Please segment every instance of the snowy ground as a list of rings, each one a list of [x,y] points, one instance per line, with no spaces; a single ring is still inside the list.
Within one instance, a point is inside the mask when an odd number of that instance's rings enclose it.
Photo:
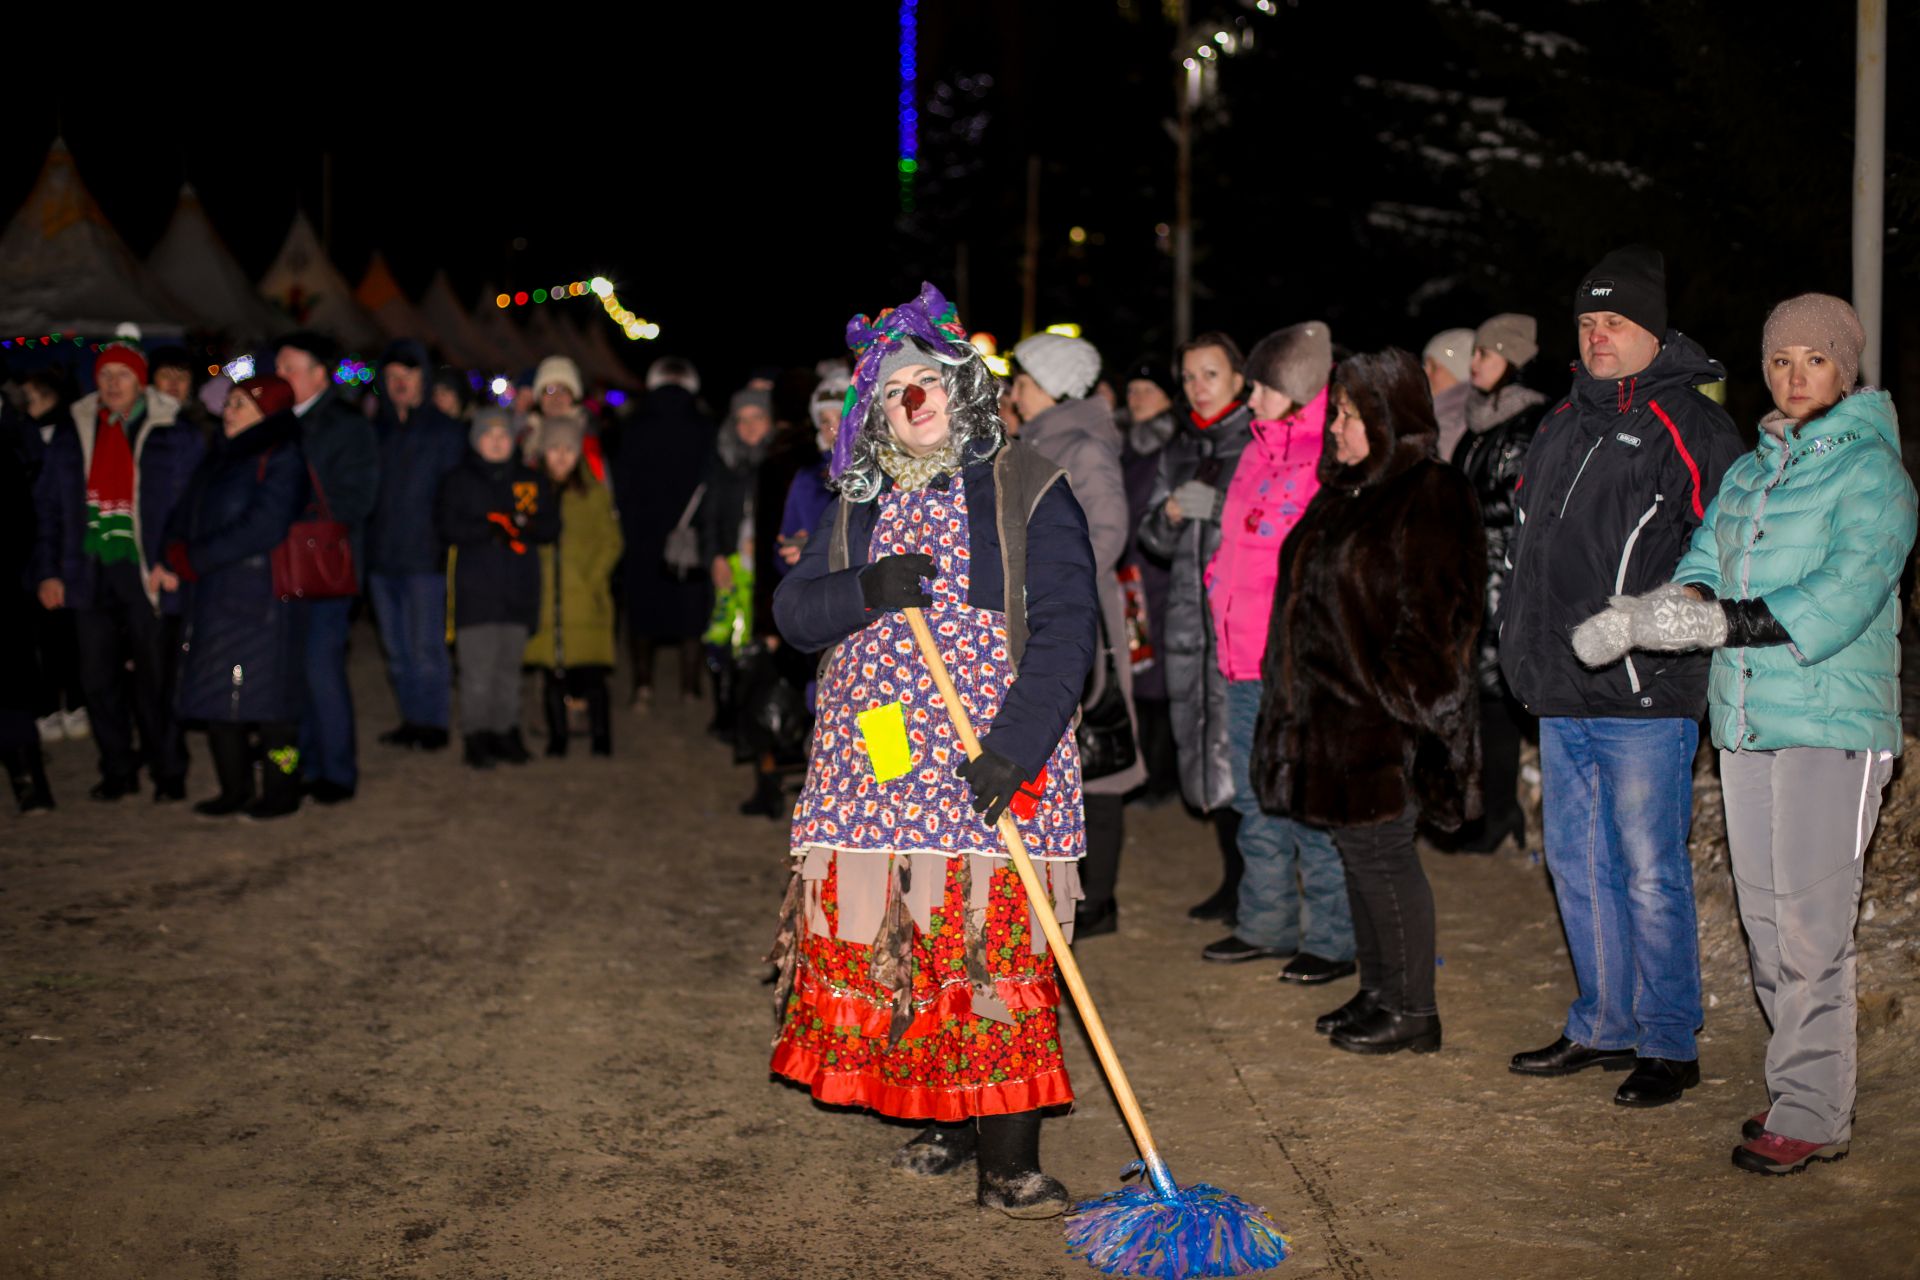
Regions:
[[[885,1168],[905,1129],[820,1107],[765,1074],[771,1014],[761,963],[783,881],[781,829],[733,812],[748,784],[700,729],[702,709],[669,704],[644,721],[621,713],[614,761],[579,758],[474,776],[450,758],[394,754],[370,744],[390,706],[367,630],[356,634],[367,777],[357,803],[268,826],[205,824],[178,807],[86,802],[91,746],[65,743],[53,752],[58,814],[0,823],[0,1276],[83,1278],[662,1277],[1074,1276],[1092,1273],[1063,1256],[1059,1223],[1016,1223],[973,1210],[970,1181],[907,1183]],[[1643,1113],[1610,1104],[1619,1075],[1544,1081],[1511,1077],[1505,1059],[1556,1035],[1571,980],[1545,874],[1528,854],[1428,859],[1441,908],[1443,1053],[1367,1060],[1330,1050],[1310,1024],[1350,990],[1282,988],[1270,963],[1222,968],[1197,959],[1212,933],[1185,921],[1183,907],[1212,888],[1212,843],[1190,818],[1169,808],[1130,812],[1121,934],[1084,942],[1080,958],[1177,1178],[1212,1181],[1264,1206],[1294,1237],[1297,1255],[1275,1274],[1302,1277],[1913,1276],[1920,1242],[1920,1124],[1911,931],[1883,894],[1861,937],[1869,956],[1859,1118],[1852,1157],[1793,1179],[1762,1180],[1729,1167],[1740,1119],[1761,1107],[1761,1032],[1713,870],[1701,872],[1709,996],[1702,1085],[1677,1106]],[[1046,1128],[1047,1166],[1081,1194],[1111,1188],[1132,1150],[1082,1040],[1068,1053],[1082,1104]],[[1873,859],[1906,876],[1920,833],[1892,817]]]

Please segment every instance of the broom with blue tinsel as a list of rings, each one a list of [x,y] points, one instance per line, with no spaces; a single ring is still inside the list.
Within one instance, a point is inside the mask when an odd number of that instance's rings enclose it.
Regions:
[[[1270,1268],[1286,1258],[1288,1240],[1262,1210],[1217,1187],[1201,1182],[1182,1189],[1175,1183],[1150,1134],[1147,1123],[1028,856],[1013,813],[1004,811],[997,826],[1104,1070],[1141,1157],[1123,1176],[1144,1172],[1145,1181],[1075,1205],[1067,1215],[1068,1251],[1108,1274],[1160,1277],[1164,1280],[1245,1274]],[[982,749],[920,608],[903,610],[969,760],[977,757]]]

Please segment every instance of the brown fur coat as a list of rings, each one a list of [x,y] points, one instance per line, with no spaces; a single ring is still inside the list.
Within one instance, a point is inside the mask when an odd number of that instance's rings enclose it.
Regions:
[[[1252,783],[1264,808],[1324,827],[1367,825],[1395,819],[1413,804],[1426,824],[1447,831],[1480,814],[1478,692],[1474,677],[1475,642],[1482,618],[1486,572],[1484,541],[1475,491],[1459,472],[1435,459],[1431,402],[1412,356],[1395,351],[1343,363],[1338,378],[1366,421],[1370,453],[1351,467],[1336,462],[1330,439],[1320,465],[1322,487],[1285,545],[1263,672],[1264,695],[1251,761]]]

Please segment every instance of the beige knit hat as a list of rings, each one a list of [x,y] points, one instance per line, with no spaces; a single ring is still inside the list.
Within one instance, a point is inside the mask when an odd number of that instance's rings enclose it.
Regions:
[[[1808,293],[1784,301],[1775,307],[1764,325],[1761,356],[1764,370],[1772,353],[1786,347],[1803,346],[1823,352],[1833,360],[1839,372],[1842,392],[1851,390],[1857,379],[1861,353],[1865,343],[1864,328],[1853,307],[1843,299],[1829,295]]]
[[[1461,382],[1467,381],[1470,373],[1470,360],[1475,340],[1475,330],[1457,328],[1444,330],[1434,336],[1423,350],[1421,358],[1434,360]]]
[[[566,356],[554,355],[542,360],[535,371],[534,385],[536,389],[556,384],[569,387],[576,401],[584,398],[584,383],[576,363]]]
[[[1502,313],[1487,320],[1475,331],[1474,346],[1499,354],[1513,367],[1523,366],[1538,354],[1536,321],[1532,316],[1516,313]]]

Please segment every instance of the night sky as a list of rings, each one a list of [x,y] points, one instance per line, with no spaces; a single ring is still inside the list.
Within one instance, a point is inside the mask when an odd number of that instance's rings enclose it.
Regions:
[[[135,107],[85,73],[85,47],[10,68],[8,122],[0,134],[0,208],[17,208],[59,128],[87,183],[136,253],[150,250],[188,179],[249,273],[265,269],[298,206],[321,221],[322,155],[332,155],[332,253],[351,282],[378,248],[414,297],[443,265],[468,305],[486,282],[513,291],[604,273],[630,308],[664,327],[658,344],[617,343],[637,366],[668,350],[692,354],[722,388],[759,363],[807,364],[838,352],[846,316],[903,300],[925,275],[965,303],[968,324],[1017,339],[1027,156],[1042,157],[1039,321],[1078,320],[1112,363],[1169,348],[1171,259],[1155,225],[1172,221],[1175,37],[1157,0],[988,0],[966,6],[922,0],[919,75],[922,164],[915,217],[901,218],[896,192],[896,5],[638,6],[605,38],[571,18],[543,31],[499,29],[483,52],[371,35],[294,71],[250,77],[203,47],[199,75],[141,76]],[[1245,18],[1258,37],[1253,52],[1227,61],[1196,141],[1197,321],[1251,343],[1270,328],[1320,314],[1350,346],[1420,345],[1432,331],[1512,308],[1542,317],[1541,380],[1551,387],[1572,350],[1566,300],[1581,269],[1614,244],[1643,239],[1669,252],[1675,321],[1744,370],[1767,302],[1804,287],[1847,293],[1847,194],[1852,149],[1852,0],[1755,0],[1734,28],[1708,0],[1368,5],[1302,0],[1269,17],[1244,4],[1193,2],[1196,28]],[[1894,14],[1889,227],[1920,214],[1912,108],[1899,67],[1920,25]],[[1889,350],[1912,329],[1920,250],[1889,237]]]

